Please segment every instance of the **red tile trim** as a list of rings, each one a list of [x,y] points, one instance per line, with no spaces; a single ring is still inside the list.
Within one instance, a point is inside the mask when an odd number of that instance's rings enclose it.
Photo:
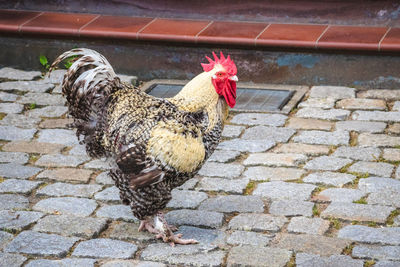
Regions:
[[[255,22],[248,22],[250,35],[243,31],[247,22],[236,22],[241,28],[235,37],[235,28],[228,34],[213,26],[226,23],[227,22],[214,21],[153,18],[148,23],[139,29],[134,27],[118,30],[119,24],[115,27],[87,27],[94,24],[102,16],[93,14],[56,13],[51,12],[41,12],[23,22],[12,20],[12,16],[0,26],[0,33],[20,33],[73,36],[80,36],[94,38],[113,38],[155,41],[186,42],[211,44],[273,47],[298,47],[312,49],[318,49],[380,51],[400,51],[400,29],[395,29],[383,27],[371,27],[349,26],[349,31],[343,30],[347,26],[325,25],[319,26],[327,26],[316,40],[310,37],[304,29],[304,37],[299,34],[292,39],[288,38],[282,38],[279,29],[285,33],[286,29],[282,25],[274,27],[274,31],[277,35],[267,33],[273,24],[264,23],[265,27],[261,29],[252,27],[253,25],[262,24]],[[53,24],[46,24],[46,19],[52,20],[51,13],[55,18],[60,17],[60,22],[58,26]],[[7,12],[22,12],[15,10],[6,10]],[[164,25],[159,21],[168,23],[172,26]],[[82,19],[82,23],[77,22],[78,17]],[[122,17],[113,16],[118,20]],[[310,28],[310,34],[315,32]],[[183,28],[176,27],[177,23]]]

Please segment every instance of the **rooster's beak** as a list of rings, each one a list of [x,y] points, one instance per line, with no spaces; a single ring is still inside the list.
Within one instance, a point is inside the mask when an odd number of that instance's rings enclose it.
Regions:
[[[233,77],[232,75],[229,79],[233,81],[238,82],[238,78],[235,74]]]

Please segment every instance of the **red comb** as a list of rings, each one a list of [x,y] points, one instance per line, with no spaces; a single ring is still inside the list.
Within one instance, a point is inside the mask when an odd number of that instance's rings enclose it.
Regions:
[[[213,60],[207,56],[206,55],[206,59],[210,62],[208,64],[204,63],[201,63],[202,66],[204,71],[206,72],[210,71],[218,64],[222,65],[225,69],[226,72],[231,76],[233,76],[237,74],[237,69],[235,63],[231,60],[229,54],[227,58],[226,59],[222,52],[220,52],[220,58],[218,58],[214,52],[212,52],[214,59],[215,60]]]

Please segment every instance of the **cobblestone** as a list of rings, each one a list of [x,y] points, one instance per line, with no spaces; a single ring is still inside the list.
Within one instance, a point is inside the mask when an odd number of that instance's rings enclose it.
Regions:
[[[223,178],[210,178],[206,177],[202,179],[201,179],[196,188],[197,190],[204,191],[209,191],[224,192],[236,194],[241,194],[246,187],[249,182],[249,179],[245,178],[241,179],[236,179],[232,180]]]
[[[297,235],[293,234],[278,234],[277,240],[279,240],[275,246],[277,247],[295,251],[296,252],[303,252],[325,256],[337,255],[341,253],[344,248],[351,244],[351,241],[349,240],[337,238],[317,235],[301,234]]]
[[[103,172],[99,174],[96,178],[96,183],[97,183],[105,185],[114,185],[114,181],[112,179],[108,174],[108,172]]]
[[[22,266],[22,265],[27,259],[27,258],[21,255],[17,254],[4,253],[0,252],[0,265],[3,266]]]
[[[9,233],[4,231],[0,231],[0,249],[3,249],[14,237],[13,235]],[[0,262],[1,264],[1,259]]]
[[[84,183],[88,182],[92,173],[92,171],[83,169],[65,168],[59,168],[55,169],[49,169],[45,170],[36,176],[39,179],[43,178],[48,179],[55,180],[64,182],[69,181],[75,181]]]
[[[1,183],[0,184],[0,193],[14,193],[27,194],[40,185],[43,182],[37,181],[31,181],[15,179],[8,179]]]
[[[59,144],[46,143],[42,143],[34,141],[26,142],[28,141],[13,141],[3,145],[2,149],[3,151],[16,152],[36,153],[41,154],[52,154],[61,152],[61,151],[64,146]]]
[[[311,217],[313,214],[312,210],[314,205],[314,203],[305,201],[290,201],[281,200],[277,201],[273,201],[270,206],[269,209],[269,213],[273,215],[294,216],[299,216],[299,215]]]
[[[327,109],[313,108],[301,108],[296,114],[297,117],[304,118],[309,118],[327,120],[344,120],[350,115],[350,111],[346,110],[338,109],[331,109],[325,110]]]
[[[395,136],[391,136],[383,134],[375,134],[363,133],[358,136],[358,143],[360,146],[383,147],[396,147],[400,145],[400,137]]]
[[[353,182],[356,178],[356,176],[349,174],[344,173],[332,172],[326,171],[328,172],[318,172],[312,173],[303,178],[303,181],[306,183],[320,184],[336,186],[337,187],[341,187],[346,184]]]
[[[82,257],[103,258],[120,258],[124,259],[133,257],[137,250],[137,246],[133,244],[126,242],[122,241],[103,238],[97,238],[99,239],[94,239],[86,241],[79,243],[72,254],[72,256]]]
[[[0,152],[0,162],[3,163],[14,163],[23,164],[27,163],[29,159],[29,155],[25,153],[19,152]]]
[[[390,133],[399,134],[400,132],[400,123],[394,123],[390,125],[389,124],[388,131]]]
[[[58,154],[51,154],[49,155],[44,155],[39,158],[35,163],[35,165],[39,166],[48,167],[76,167],[89,159],[85,156],[73,156]]]
[[[210,162],[206,162],[200,170],[198,174],[203,176],[216,177],[221,177],[234,178],[239,177],[242,173],[244,169],[245,168],[241,165],[236,163],[231,163],[227,164]]]
[[[319,193],[319,195],[315,197],[317,199],[322,201],[341,202],[351,203],[360,199],[366,195],[366,193],[361,191],[361,190],[356,189],[344,188],[328,188]]]
[[[36,129],[25,129],[12,126],[0,126],[0,139],[9,141],[22,140],[26,141],[31,140],[36,132]]]
[[[27,112],[28,116],[39,118],[39,117],[48,118],[54,118],[59,117],[67,113],[67,107],[61,106],[46,106],[48,107],[38,108],[34,109]]]
[[[167,205],[168,208],[197,208],[200,204],[202,202],[208,198],[207,194],[203,192],[200,192],[188,190],[172,190],[172,198],[170,202]],[[217,178],[213,178],[211,179],[215,179]]]
[[[246,127],[241,126],[229,125],[225,125],[223,130],[222,135],[224,137],[231,138],[235,138],[239,137],[245,128]]]
[[[78,143],[78,142],[75,132],[71,130],[59,129],[47,129],[39,131],[39,136],[37,140],[39,142],[50,143],[59,144],[67,146],[71,146],[79,144]]]
[[[297,180],[306,172],[302,169],[292,168],[269,167],[259,166],[254,167],[250,167],[245,171],[243,175],[251,180],[260,181],[284,181]]]
[[[250,140],[236,139],[232,139],[234,140],[224,141],[219,144],[217,148],[224,150],[232,150],[242,152],[262,152],[266,151],[276,145],[277,144],[273,141],[269,140]]]
[[[75,258],[64,258],[66,259],[58,260],[50,260],[46,259],[32,260],[26,265],[24,266],[29,267],[63,267],[67,266],[72,267],[94,267],[95,265],[96,260],[94,259],[89,259],[81,258],[83,259]]]
[[[44,105],[49,106],[47,105],[54,106],[63,106],[66,101],[64,97],[60,95],[54,95],[46,93],[34,93],[30,92],[23,95],[19,100],[18,98],[17,103],[27,104],[34,103],[38,105]]]
[[[327,131],[331,130],[334,124],[334,122],[328,121],[319,120],[315,119],[305,118],[292,117],[291,119],[290,117],[287,127],[296,129],[309,130],[327,130]]]
[[[227,261],[227,266],[265,266],[265,263],[268,263],[268,266],[275,267],[279,267],[286,266],[290,259],[292,254],[290,251],[282,249],[266,247],[242,246],[232,248],[228,256]]]
[[[396,191],[392,190],[388,189],[390,190],[384,190],[371,193],[369,195],[367,199],[368,204],[377,204],[389,206],[393,206],[399,208],[400,208],[400,191]]]
[[[346,131],[336,131],[332,132],[318,131],[303,131],[293,138],[294,142],[310,144],[331,145],[348,145],[349,143],[350,137],[348,132]]]
[[[27,211],[14,211],[2,210],[4,211],[0,211],[0,229],[3,229],[16,231],[20,231],[27,228],[30,225],[34,223],[44,216],[45,215],[39,212]]]
[[[264,232],[262,231],[278,232],[288,220],[282,216],[273,216],[269,214],[246,213],[242,213],[234,217],[233,217],[229,223],[229,229],[247,231]]]
[[[105,205],[103,206],[97,210],[96,215],[98,217],[104,217],[109,218],[115,220],[136,221],[138,221],[138,219],[137,218],[133,216],[132,212],[129,206],[123,205]]]
[[[41,195],[57,197],[65,196],[84,197],[90,197],[94,195],[97,191],[101,190],[102,187],[99,185],[74,184],[62,183],[53,183],[55,184],[48,185],[44,187],[37,191],[36,195]]]
[[[331,155],[335,157],[349,158],[354,160],[369,161],[375,161],[379,159],[381,151],[377,148],[371,147],[353,147],[341,146],[336,149],[336,151]]]
[[[400,227],[394,227],[374,228],[361,225],[349,225],[339,230],[338,235],[339,238],[343,238],[351,240],[358,242],[367,243],[374,243],[386,245],[400,245]]]
[[[369,98],[376,99],[395,100],[399,100],[400,98],[400,92],[397,90],[390,90],[384,89],[381,89],[377,90],[365,90],[361,91],[356,95],[360,98]]]
[[[240,154],[240,152],[238,151],[220,150],[216,150],[210,157],[208,160],[208,161],[212,162],[227,163],[232,161],[236,159]]]
[[[306,155],[311,156],[325,155],[329,153],[331,149],[327,146],[323,145],[314,145],[298,143],[287,143],[273,149],[273,152],[278,153],[291,153],[298,154],[302,153]]]
[[[252,196],[237,196],[231,195],[233,196],[219,196],[215,198],[210,198],[206,200],[199,206],[199,210],[203,210],[221,212],[229,213],[236,212],[264,212],[264,206],[263,202],[260,197]]]
[[[11,82],[6,82],[0,83],[0,90],[7,91],[11,91],[15,90],[23,92],[46,92],[54,88],[53,84],[39,82],[37,81],[9,81]]]
[[[362,179],[359,182],[359,189],[364,192],[370,193],[377,192],[383,190],[393,190],[399,192],[400,192],[400,181],[398,180],[393,179],[389,178],[373,177],[368,177],[370,178]]]
[[[85,168],[94,169],[109,170],[110,168],[110,166],[109,161],[108,161],[104,159],[96,159],[84,164],[84,166]]]
[[[68,128],[68,125],[72,123],[73,123],[73,119],[69,118],[56,119],[52,118],[53,119],[45,119],[39,124],[39,128],[51,129],[58,128]]]
[[[322,235],[328,230],[330,223],[329,221],[318,218],[297,217],[293,217],[290,222],[288,226],[288,232],[291,233],[298,233],[311,234]]]
[[[110,260],[112,261],[108,261],[103,264],[101,264],[101,267],[166,267],[168,266],[162,263],[159,263],[147,261],[126,260]]]
[[[26,179],[30,177],[35,175],[43,169],[29,166],[25,166],[13,163],[7,163],[5,164],[0,164],[0,176],[10,178]]]
[[[354,110],[360,109],[358,110],[385,110],[386,108],[386,103],[384,100],[376,99],[371,99],[355,98],[351,98],[349,99],[343,99],[337,102],[336,105],[337,109],[338,108]]]
[[[3,101],[15,101],[19,96],[15,94],[8,93],[2,92],[0,92],[0,100]]]
[[[138,231],[139,223],[125,222],[118,221],[114,223],[107,229],[110,229],[109,233],[109,237],[112,239],[116,239],[130,241],[136,241],[140,242],[153,240],[154,239],[154,235],[146,231]]]
[[[354,98],[355,96],[355,89],[353,88],[337,86],[313,86],[310,91],[310,98],[330,98],[337,99]]]
[[[400,122],[400,112],[396,112],[392,111],[393,112],[377,111],[354,111],[352,115],[352,119],[354,120],[369,121],[374,121],[393,122]]]
[[[308,98],[306,101],[302,102],[298,105],[298,107],[303,108],[308,107],[315,108],[330,109],[334,107],[335,103],[335,99],[333,98]]]
[[[307,200],[311,197],[311,192],[317,187],[315,185],[294,183],[290,183],[279,181],[273,181],[275,182],[260,183],[254,191],[253,194],[258,195],[272,199],[277,200]]]
[[[33,209],[47,213],[68,214],[82,216],[88,216],[96,209],[97,205],[95,201],[91,199],[78,198],[70,197],[62,197],[58,198],[51,198],[40,200],[37,204],[33,206]]]
[[[249,245],[257,247],[262,247],[267,246],[271,241],[273,236],[269,235],[260,233],[245,231],[235,231],[227,238],[227,243],[231,245]]]
[[[168,212],[165,217],[168,223],[174,225],[180,225],[201,226],[213,228],[219,228],[222,224],[223,218],[223,214],[218,212],[201,210],[196,210],[182,209],[180,210],[176,210]]]
[[[307,157],[306,156],[301,154],[283,153],[253,153],[255,154],[250,154],[248,158],[242,163],[247,166],[258,165],[274,166],[281,167],[294,167],[306,161]]]
[[[357,162],[355,163],[349,167],[348,171],[353,172],[363,173],[367,173],[371,175],[373,175],[385,177],[390,177],[394,169],[394,165],[382,162]]]
[[[339,131],[349,131],[362,132],[377,133],[381,133],[385,130],[386,126],[386,123],[382,122],[361,121],[340,121],[336,123],[336,130]]]
[[[390,161],[400,161],[400,149],[396,149],[388,148],[383,150],[383,156],[382,154],[383,159]]]
[[[28,198],[25,197],[20,195],[4,194],[0,194],[0,210],[22,209],[24,209],[28,208],[29,204],[29,202]]]
[[[364,265],[363,261],[361,260],[352,259],[350,256],[342,255],[333,255],[329,257],[322,257],[318,255],[309,254],[305,253],[297,253],[296,256],[296,266],[301,267],[319,266],[330,267],[339,267],[343,266],[350,267],[363,267]]]
[[[399,264],[397,262],[389,261],[379,261],[373,266],[376,267],[399,267]]]
[[[193,239],[197,240],[200,244],[215,246],[213,245],[220,246],[224,246],[225,244],[226,235],[224,231],[211,229],[207,229],[189,226],[180,226],[177,232],[179,235],[179,233],[184,235],[182,236],[187,239]]]
[[[308,161],[304,167],[306,169],[313,170],[334,171],[340,170],[343,167],[353,162],[349,159],[338,158],[331,156],[321,156]]]
[[[34,118],[19,114],[8,114],[8,115],[1,120],[0,119],[0,123],[1,125],[10,126],[15,126],[20,128],[24,128],[31,129],[37,126],[38,122],[40,122],[40,118]]]
[[[275,142],[287,142],[290,138],[296,131],[292,129],[288,128],[277,127],[269,126],[256,126],[246,129],[246,130],[242,136],[242,139],[247,140],[263,140],[261,139],[271,140]]]
[[[3,113],[22,113],[24,106],[16,103],[0,103],[0,112]]]
[[[359,221],[370,221],[380,223],[384,223],[387,219],[391,212],[395,210],[395,208],[378,205],[371,205],[351,203],[337,202],[332,202],[320,215],[325,218],[333,217],[342,219],[346,220]]]
[[[243,113],[234,116],[231,121],[231,123],[235,124],[252,125],[259,125],[278,126],[283,126],[287,118],[287,116],[279,114],[271,114],[249,113]]]
[[[13,80],[32,80],[41,76],[41,72],[39,71],[25,71],[12,68],[8,67],[5,67],[0,69],[0,79]]]
[[[107,188],[104,190],[95,194],[94,198],[97,200],[112,202],[120,202],[119,190],[118,189],[116,186],[112,186],[112,187]]]
[[[358,245],[353,248],[352,253],[353,257],[365,259],[387,260],[389,260],[400,261],[400,246],[376,246]]]
[[[64,257],[78,239],[71,237],[65,237],[57,235],[51,234],[40,233],[33,231],[24,231],[19,234],[15,239],[8,244],[4,251],[7,252],[20,253],[24,253],[32,255],[43,256],[49,256]]]

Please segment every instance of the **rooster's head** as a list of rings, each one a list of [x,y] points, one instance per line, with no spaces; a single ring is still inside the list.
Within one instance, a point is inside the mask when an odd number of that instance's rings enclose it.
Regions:
[[[218,95],[223,96],[228,104],[231,108],[235,106],[236,100],[236,83],[238,79],[236,75],[237,73],[237,69],[235,63],[231,60],[229,54],[227,58],[221,53],[219,59],[213,51],[214,60],[206,56],[206,57],[209,62],[208,64],[204,63],[201,64],[205,72],[213,72],[212,78],[212,82]]]

